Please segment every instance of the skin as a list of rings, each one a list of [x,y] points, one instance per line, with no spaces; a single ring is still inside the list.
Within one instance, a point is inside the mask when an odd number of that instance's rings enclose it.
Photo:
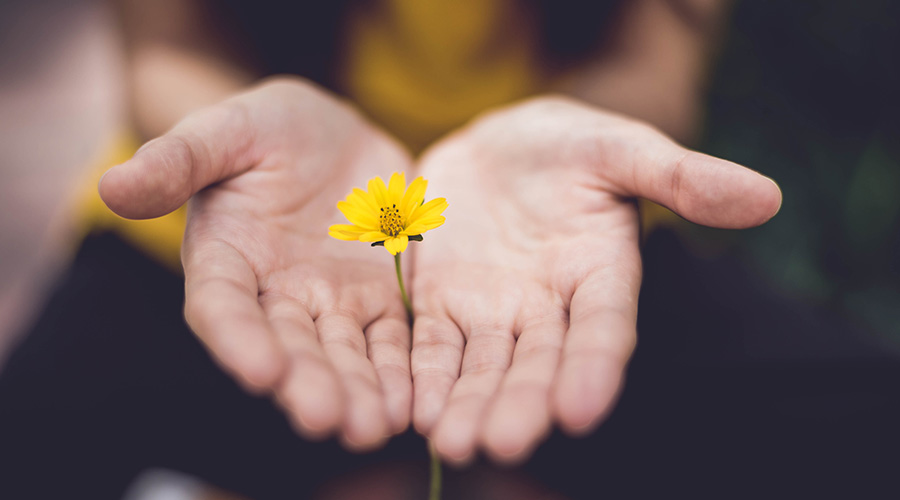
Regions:
[[[162,137],[146,144],[129,162],[111,169],[99,184],[102,198],[119,215],[134,218],[159,217],[191,199],[182,257],[186,280],[186,317],[190,326],[225,368],[252,390],[272,393],[304,436],[321,437],[336,433],[351,449],[370,449],[408,426],[413,388],[415,428],[432,438],[440,454],[450,462],[465,463],[480,446],[498,461],[512,462],[526,458],[555,422],[575,434],[591,431],[610,409],[635,342],[635,323],[641,272],[635,195],[649,198],[698,223],[723,228],[751,227],[767,221],[780,207],[780,191],[772,181],[738,165],[684,149],[645,124],[560,97],[539,98],[489,114],[426,152],[417,171],[430,180],[429,193],[450,199],[446,224],[408,254],[416,321],[411,356],[409,334],[390,259],[382,250],[328,238],[326,227],[341,220],[334,203],[372,176],[413,169],[409,158],[399,146],[328,94],[297,78],[268,82],[215,106],[194,113]]]
[[[415,428],[431,437],[441,456],[452,463],[466,463],[480,446],[499,462],[515,462],[526,458],[555,423],[576,436],[593,430],[612,407],[636,341],[635,327],[641,275],[638,215],[633,197],[646,197],[699,224],[723,228],[744,228],[762,224],[779,210],[782,195],[773,181],[736,164],[684,149],[653,128],[639,122],[560,97],[542,97],[493,112],[444,140],[425,155],[419,166],[432,191],[450,200],[445,227],[426,236],[426,243],[416,248],[413,298],[416,317],[412,355]]]
[[[526,459],[554,424],[575,435],[591,432],[611,409],[636,340],[635,323],[641,274],[635,197],[647,197],[702,225],[738,229],[761,224],[777,212],[782,197],[774,182],[740,166],[684,149],[647,122],[682,140],[693,136],[707,63],[725,8],[717,0],[630,1],[607,47],[583,65],[560,77],[553,87],[578,99],[540,97],[487,113],[429,149],[416,165],[399,145],[335,97],[301,79],[279,78],[258,84],[230,99],[258,76],[252,65],[236,59],[227,39],[194,2],[140,2],[118,2],[128,45],[134,127],[151,140],[128,162],[110,170],[100,183],[100,194],[114,212],[129,218],[159,217],[191,199],[182,255],[186,280],[185,318],[218,361],[250,390],[274,395],[301,434],[314,439],[336,434],[352,450],[372,449],[413,422],[417,430],[431,438],[445,461],[464,464],[481,448],[500,463]],[[416,314],[412,345],[390,258],[383,250],[328,238],[327,226],[344,222],[334,204],[376,174],[385,178],[396,170],[429,178],[428,198],[448,198],[447,224],[410,246],[404,264]],[[613,114],[609,108],[644,121]]]
[[[168,133],[146,144],[131,160],[110,170],[99,183],[100,194],[113,211],[128,218],[148,218],[166,214],[191,199],[182,255],[186,281],[185,315],[189,325],[223,366],[250,390],[273,393],[301,434],[315,439],[336,433],[350,449],[366,450],[379,445],[390,435],[408,428],[410,410],[409,331],[390,256],[361,244],[350,244],[327,237],[327,227],[342,220],[334,205],[353,187],[386,170],[410,170],[410,156],[396,143],[358,116],[350,107],[300,79],[277,79],[189,116]]]

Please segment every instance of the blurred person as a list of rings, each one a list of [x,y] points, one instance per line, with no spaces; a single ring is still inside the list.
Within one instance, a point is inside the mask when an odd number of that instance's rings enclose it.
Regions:
[[[480,442],[499,459],[522,459],[555,419],[573,431],[588,429],[609,406],[632,348],[639,278],[637,215],[630,198],[639,195],[653,198],[700,222],[723,227],[749,227],[765,221],[777,211],[781,196],[773,182],[736,166],[684,150],[647,126],[560,97],[536,98],[494,113],[425,152],[418,167],[437,191],[455,200],[457,214],[427,248],[417,249],[412,271],[418,323],[409,366],[409,336],[385,260],[375,252],[334,244],[318,228],[335,220],[332,204],[348,189],[383,171],[413,171],[412,159],[395,142],[326,92],[302,80],[279,77],[195,113],[160,138],[146,144],[131,161],[109,171],[100,182],[100,193],[113,211],[130,218],[158,217],[174,210],[206,186],[226,182],[198,196],[183,247],[187,320],[223,365],[251,389],[272,391],[302,435],[337,435],[350,447],[366,449],[407,428],[412,398],[414,422],[447,460],[466,461]],[[421,6],[407,1],[359,6],[349,14],[343,61],[335,83],[375,119],[417,150],[485,108],[522,98],[557,79],[537,58],[534,15],[511,3]],[[690,132],[706,50],[722,8],[701,3],[683,12],[668,4],[637,5],[622,28],[647,32],[611,43],[626,54],[606,57],[625,69],[588,66],[558,84],[595,101],[609,100],[639,115],[648,101],[660,100],[642,113],[684,136]],[[126,32],[133,35],[135,125],[148,137],[158,136],[189,111],[236,92],[255,78],[252,68],[225,54],[215,23],[205,29],[185,4],[126,7]],[[314,40],[292,40],[269,52],[323,51],[324,32]],[[659,81],[649,71],[665,72],[665,82],[637,90],[602,78],[608,72],[638,82]],[[183,9],[190,32],[177,32],[170,20]],[[582,185],[593,186],[576,205],[564,204]],[[558,187],[546,194],[537,187],[555,177]],[[291,68],[293,73],[315,75],[317,69]],[[492,244],[490,235],[514,234]],[[486,52],[490,60],[469,62]],[[533,240],[510,245],[508,238]]]
[[[294,428],[307,439],[335,435],[350,449],[370,450],[397,433],[385,456],[415,456],[416,441],[405,431],[411,420],[449,462],[467,463],[480,448],[500,463],[525,461],[555,423],[572,434],[590,433],[611,410],[634,344],[641,267],[636,196],[655,200],[693,222],[731,229],[765,223],[781,206],[775,183],[738,165],[683,149],[659,130],[686,141],[695,134],[705,73],[726,10],[716,1],[647,1],[611,4],[480,2],[446,4],[399,1],[310,7],[302,12],[275,4],[123,3],[120,7],[132,65],[131,93],[137,142],[157,136],[100,181],[102,199],[115,213],[130,218],[169,217],[138,225],[110,216],[95,197],[83,205],[95,233],[84,242],[75,266],[5,377],[6,395],[34,388],[34,366],[69,366],[90,389],[63,404],[70,426],[103,429],[88,442],[102,444],[100,464],[119,456],[104,485],[88,476],[76,479],[85,490],[112,494],[142,464],[162,460],[254,497],[291,496],[314,486],[322,473],[373,462],[378,456],[349,457],[328,443],[285,441],[287,426],[263,399],[245,399],[205,362],[175,311],[184,298],[188,323],[215,357],[247,390],[273,395]],[[334,205],[354,185],[394,170],[427,177],[432,195],[449,198],[448,224],[409,254],[416,322],[410,339],[389,263],[380,252],[328,240],[323,228],[338,220]],[[594,437],[583,442],[554,439],[547,446],[589,463],[597,459]],[[644,228],[679,223],[662,210],[645,204]],[[103,361],[86,369],[75,355],[55,358],[74,342]],[[179,246],[186,279],[184,297],[177,276]],[[281,77],[254,82],[269,73],[292,73],[308,78]],[[123,141],[121,157],[126,160],[133,148]],[[53,433],[42,442],[72,439]],[[62,469],[74,456],[55,457]],[[154,373],[164,378],[142,389]],[[180,206],[193,197],[189,216]],[[268,457],[253,467],[247,457]],[[552,90],[572,97],[540,96]]]
[[[24,2],[12,0],[0,3],[0,367],[5,360],[20,333],[34,319],[54,279],[65,266],[72,250],[70,217],[73,185],[84,175],[85,167],[109,141],[109,136],[122,126],[124,118],[119,65],[121,56],[110,12],[97,0]],[[53,138],[53,147],[45,147],[48,136]]]

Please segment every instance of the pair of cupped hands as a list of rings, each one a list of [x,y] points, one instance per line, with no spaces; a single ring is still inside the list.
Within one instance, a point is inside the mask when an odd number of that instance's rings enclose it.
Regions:
[[[186,284],[185,316],[189,325],[224,368],[249,390],[273,395],[299,433],[312,439],[336,434],[351,450],[373,449],[413,424],[448,462],[465,463],[481,448],[497,461],[514,462],[526,458],[555,423],[571,434],[590,432],[611,409],[636,342],[636,321],[641,272],[637,196],[650,199],[697,223],[726,229],[760,225],[777,213],[782,197],[775,183],[749,169],[683,148],[649,125],[563,97],[539,97],[486,113],[431,147],[418,160],[346,103],[303,80],[285,77],[266,81],[219,104],[191,114],[164,135],[145,144],[132,159],[111,169],[99,183],[101,198],[120,216],[139,219],[163,216],[190,200],[182,253]],[[404,252],[404,269],[416,319],[411,332],[389,253],[364,243],[336,241],[328,236],[328,225],[344,222],[335,204],[375,175],[387,179],[395,171],[428,179],[426,198],[447,198],[446,223]]]

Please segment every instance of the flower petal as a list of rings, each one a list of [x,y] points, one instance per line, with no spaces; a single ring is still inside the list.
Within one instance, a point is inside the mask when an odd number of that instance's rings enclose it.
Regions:
[[[427,187],[427,182],[421,177],[417,177],[410,184],[403,197],[400,205],[401,213],[405,220],[409,220],[409,218],[417,206],[421,204],[424,199],[425,192]]]
[[[355,225],[347,224],[336,224],[329,226],[329,231],[337,231],[353,233],[363,234],[368,231],[364,228]]]
[[[377,213],[380,207],[376,203],[373,195],[359,188],[354,188],[352,193],[347,196],[347,201],[352,204],[358,207],[367,209],[373,213]]]
[[[388,201],[388,192],[384,182],[380,177],[375,177],[368,182],[368,191],[373,197],[376,204],[380,207],[388,206],[387,199]]]
[[[374,242],[383,241],[391,237],[390,236],[380,231],[371,231],[363,234],[359,236],[359,241],[366,242]]]
[[[407,222],[408,226],[410,226],[422,218],[437,216],[441,214],[448,206],[448,204],[444,198],[436,198],[418,207],[417,207]]]
[[[357,226],[344,224],[337,224],[329,227],[329,236],[333,237],[340,240],[349,241],[354,241],[358,240],[360,236],[366,232],[366,230]]]
[[[393,255],[405,251],[408,245],[408,237],[405,235],[399,235],[394,238],[390,238],[386,240],[384,245],[386,249]]]
[[[411,235],[415,235],[423,233],[429,230],[434,229],[442,225],[445,221],[445,216],[433,216],[419,219],[409,226],[408,228],[401,232],[401,234]]]
[[[398,173],[394,172],[389,180],[388,193],[388,205],[393,204],[400,205],[404,192],[406,188],[405,175],[404,173]]]
[[[379,226],[379,221],[377,216],[373,213],[356,206],[349,202],[346,201],[338,202],[337,207],[351,223],[369,230],[376,230]]]

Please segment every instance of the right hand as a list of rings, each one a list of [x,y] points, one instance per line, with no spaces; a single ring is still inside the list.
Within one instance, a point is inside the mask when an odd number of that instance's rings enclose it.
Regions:
[[[773,181],[731,162],[686,150],[646,124],[571,99],[545,95],[490,112],[442,140],[423,155],[419,172],[429,179],[429,187],[449,201],[446,224],[415,251],[413,290],[416,319],[411,363],[414,380],[414,426],[431,439],[438,453],[450,462],[467,462],[481,448],[501,463],[525,460],[557,422],[567,432],[580,435],[592,431],[612,409],[635,344],[641,265],[637,196],[665,205],[694,223],[723,228],[748,228],[764,223],[778,211],[782,193]]]
[[[348,106],[301,79],[278,78],[188,117],[166,134],[145,144],[130,161],[110,169],[99,184],[100,195],[109,207],[124,218],[141,219],[163,216],[191,199],[182,253],[186,284],[186,321],[219,362],[247,388],[273,393],[301,434],[319,438],[336,432],[351,449],[368,449],[382,444],[388,436],[408,427],[412,391],[409,367],[410,334],[391,259],[364,244],[337,241],[328,236],[328,225],[344,222],[335,206],[355,186],[363,186],[370,177],[411,170],[410,156],[396,143],[364,120]]]

